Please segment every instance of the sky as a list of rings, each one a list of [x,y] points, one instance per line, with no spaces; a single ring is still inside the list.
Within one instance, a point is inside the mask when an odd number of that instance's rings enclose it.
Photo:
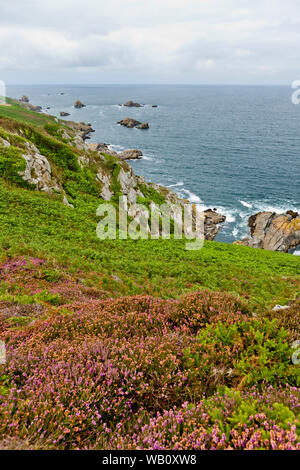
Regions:
[[[0,79],[9,84],[144,84],[168,83],[185,84],[288,84],[300,78],[300,0],[10,0],[0,0]]]

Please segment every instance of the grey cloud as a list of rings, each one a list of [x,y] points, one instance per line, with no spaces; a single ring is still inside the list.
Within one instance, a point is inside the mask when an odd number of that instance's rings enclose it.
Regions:
[[[48,76],[55,82],[98,82],[100,75],[106,81],[119,81],[121,76],[128,82],[145,81],[149,82],[214,83],[230,82],[253,83],[285,83],[300,76],[297,60],[300,43],[300,6],[298,0],[170,0],[153,0],[147,3],[135,0],[88,0],[84,2],[77,0],[15,0],[11,2],[0,0],[0,78],[12,83],[25,81],[38,82]]]

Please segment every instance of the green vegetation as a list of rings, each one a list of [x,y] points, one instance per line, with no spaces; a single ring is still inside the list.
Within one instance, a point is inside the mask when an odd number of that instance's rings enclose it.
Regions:
[[[293,256],[207,241],[201,251],[185,251],[185,240],[110,240],[100,241],[96,235],[96,210],[98,202],[96,198],[81,199],[74,210],[64,206],[53,196],[9,186],[3,182],[0,186],[0,221],[1,225],[0,240],[1,246],[5,248],[2,252],[3,259],[8,256],[13,257],[21,254],[39,256],[50,260],[54,258],[57,262],[71,266],[75,269],[109,274],[113,273],[122,278],[128,287],[128,294],[147,293],[163,297],[177,297],[186,292],[204,288],[235,293],[246,298],[256,308],[282,303],[295,298],[299,281],[300,266],[298,258]]]

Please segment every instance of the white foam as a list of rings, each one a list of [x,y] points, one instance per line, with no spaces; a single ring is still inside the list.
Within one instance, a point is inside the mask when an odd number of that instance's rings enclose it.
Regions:
[[[242,200],[239,201],[244,207],[251,208],[253,207],[253,205]]]
[[[201,199],[195,194],[190,191],[186,189],[182,189],[183,192],[187,194],[188,198],[191,203],[200,204],[202,203]]]
[[[296,252],[295,250],[293,254],[297,256],[300,256],[300,250],[296,250]]]
[[[149,156],[145,155],[143,155],[142,158],[143,160],[152,161],[153,161],[153,158]]]
[[[226,216],[226,223],[234,223],[236,220],[236,210],[231,210],[227,208],[220,206],[219,207],[215,207],[217,208],[217,212],[221,213],[221,214]]]
[[[125,150],[125,147],[121,146],[122,145],[118,145],[110,144],[112,145],[108,145],[109,150],[116,151],[116,152]]]
[[[177,182],[179,183],[169,185],[168,187],[170,188],[173,187],[179,187],[184,185],[184,183],[182,182]]]
[[[298,213],[299,209],[298,207],[298,209],[293,205],[292,204],[287,202],[282,204],[283,205],[274,205],[267,202],[259,201],[258,200],[256,204],[255,202],[255,210],[257,207],[257,211],[261,211],[274,212],[280,214],[284,213],[288,210],[292,210]]]

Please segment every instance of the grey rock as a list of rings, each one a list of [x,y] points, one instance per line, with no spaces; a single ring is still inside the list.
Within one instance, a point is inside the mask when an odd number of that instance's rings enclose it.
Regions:
[[[149,129],[149,123],[147,122],[143,123],[142,123],[136,127],[139,128],[137,129],[141,129],[144,130]]]
[[[127,101],[123,106],[128,107],[141,107],[144,106],[139,103],[135,102],[134,102],[131,100]]]
[[[134,119],[130,118],[126,117],[128,118],[123,119],[117,123],[128,128],[132,128],[141,125],[141,122],[138,121]]]
[[[85,103],[84,105],[80,100],[76,100],[78,101],[75,101],[74,106],[76,109],[80,109],[86,107]]]
[[[273,212],[260,212],[251,216],[248,221],[248,225],[250,228],[251,237],[243,239],[244,240],[234,242],[235,244],[275,251],[287,252],[292,249],[296,248],[300,243],[300,217],[297,212],[289,211],[284,214],[277,214]]]
[[[126,160],[141,159],[143,155],[142,151],[138,149],[128,149],[118,154],[118,158],[119,158],[122,160]]]

